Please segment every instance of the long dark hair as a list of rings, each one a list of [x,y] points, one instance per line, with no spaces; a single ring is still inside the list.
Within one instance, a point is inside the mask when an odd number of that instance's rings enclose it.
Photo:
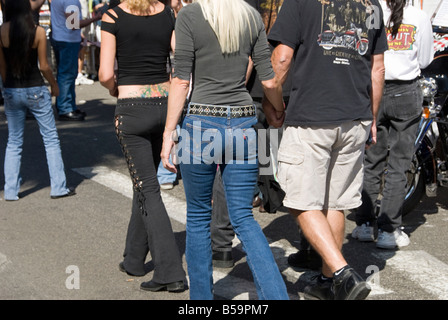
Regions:
[[[403,19],[403,13],[407,0],[386,0],[386,3],[388,7],[391,11],[391,15],[388,22],[386,27],[391,33],[394,39],[397,34],[400,26],[401,26]]]
[[[29,57],[35,36],[35,26],[32,15],[31,5],[29,0],[5,0],[3,8],[5,21],[10,23],[9,38],[10,64],[12,75],[16,78],[21,78],[25,76],[29,65]]]

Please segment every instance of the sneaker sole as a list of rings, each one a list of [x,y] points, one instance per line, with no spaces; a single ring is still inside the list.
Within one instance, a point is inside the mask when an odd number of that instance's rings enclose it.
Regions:
[[[352,232],[352,234],[351,237],[356,240],[363,242],[373,242],[374,240],[374,236],[363,237],[361,236],[354,236]]]
[[[368,238],[359,237],[354,239],[358,239],[356,240],[363,242],[373,242],[374,240],[373,238],[369,237]]]
[[[376,246],[377,248],[386,249],[397,249],[408,246],[411,243],[404,244],[398,245],[400,244],[389,245],[385,245],[380,243],[379,245],[377,242]]]
[[[174,285],[170,285],[166,286],[162,285],[161,286],[152,288],[146,288],[141,286],[140,289],[145,291],[156,292],[167,291],[173,293],[180,293],[185,291],[185,287],[182,285],[183,286]]]
[[[352,290],[345,300],[363,300],[368,296],[371,291],[371,290],[370,286],[366,283],[360,283],[359,285]]]
[[[321,299],[315,296],[305,293],[304,294],[304,299],[307,300],[321,300]]]
[[[384,249],[395,249],[399,247],[396,245],[392,245],[378,244],[377,242],[376,246],[377,248]]]

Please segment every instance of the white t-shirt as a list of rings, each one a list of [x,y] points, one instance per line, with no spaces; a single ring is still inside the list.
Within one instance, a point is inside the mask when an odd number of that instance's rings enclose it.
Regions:
[[[57,41],[70,42],[81,42],[81,30],[79,27],[79,21],[82,20],[82,14],[81,5],[79,0],[51,0],[51,18],[52,38]],[[65,14],[70,12],[75,11],[69,18],[66,18]]]
[[[385,80],[412,80],[420,75],[420,70],[425,68],[430,64],[433,59],[434,53],[434,44],[432,26],[429,18],[427,14],[421,10],[409,4],[409,1],[404,8],[402,24],[394,40],[388,30],[388,40],[389,50],[385,52]],[[384,23],[387,26],[391,12],[387,5],[385,0],[380,1],[384,15]]]

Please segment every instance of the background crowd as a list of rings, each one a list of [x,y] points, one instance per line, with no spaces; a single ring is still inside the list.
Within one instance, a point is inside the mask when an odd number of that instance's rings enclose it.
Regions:
[[[155,266],[154,278],[141,284],[142,290],[179,292],[189,289],[191,299],[213,299],[212,264],[232,267],[231,240],[235,234],[242,242],[260,299],[288,299],[286,288],[264,234],[251,213],[254,207],[276,211],[271,190],[261,187],[275,183],[282,189],[281,204],[287,207],[297,223],[295,227],[302,235],[301,250],[289,257],[289,264],[322,269],[320,276],[304,290],[308,299],[365,299],[371,290],[368,284],[346,261],[341,250],[345,232],[344,211],[357,208],[357,226],[351,236],[361,241],[376,241],[378,247],[392,249],[409,245],[409,239],[400,229],[405,178],[421,112],[422,98],[418,83],[420,71],[431,63],[434,54],[431,22],[427,15],[404,0],[372,0],[373,8],[356,1],[334,1],[330,4],[317,1],[212,0],[184,1],[131,0],[110,2],[91,1],[88,15],[80,0],[51,0],[51,32],[48,36],[35,17],[44,1],[34,0],[3,0],[3,23],[0,31],[0,65],[9,135],[5,159],[5,200],[17,201],[20,187],[20,162],[25,120],[28,111],[38,120],[45,146],[51,183],[51,197],[55,199],[75,195],[75,191],[67,187],[51,98],[55,96],[55,110],[59,121],[83,121],[87,114],[76,106],[75,86],[94,83],[83,74],[87,46],[93,44],[101,49],[98,57],[98,76],[101,83],[117,101],[114,128],[128,166],[134,192],[131,214],[120,271],[137,276],[145,276],[144,265],[149,252]],[[204,145],[197,150],[193,147],[201,144],[204,129],[211,129],[222,137],[241,128],[246,144],[261,128],[280,131],[280,148],[270,155],[276,166],[270,174],[261,176],[259,164],[251,162],[250,153],[245,153],[241,163],[214,162],[209,160],[224,159],[229,147],[225,141],[215,149],[213,159],[202,159]],[[187,201],[187,230],[186,253],[189,281],[187,288],[182,262],[160,191],[174,187],[178,174],[182,175]],[[173,162],[180,127],[193,138],[189,164]],[[355,19],[353,12],[378,13],[381,22],[371,27]],[[377,216],[374,211],[385,166],[388,170],[381,207]],[[342,31],[360,43],[351,48],[347,35],[342,45],[333,41]],[[410,43],[396,43],[410,26],[416,35]],[[48,61],[47,35],[55,58],[55,77]],[[90,25],[95,29],[95,41],[88,42],[84,29]],[[258,150],[270,150],[278,141],[269,141]]]

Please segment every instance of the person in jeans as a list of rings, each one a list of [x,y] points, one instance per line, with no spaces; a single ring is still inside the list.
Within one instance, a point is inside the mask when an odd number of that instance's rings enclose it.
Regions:
[[[4,200],[18,200],[21,182],[20,170],[26,114],[28,110],[32,113],[37,121],[44,144],[50,178],[51,198],[58,198],[75,195],[75,192],[66,186],[66,178],[57,130],[51,102],[51,96],[57,96],[60,91],[53,75],[47,59],[47,47],[45,30],[41,27],[34,24],[29,0],[6,0],[2,7],[4,11],[5,22],[0,28],[0,69],[3,82],[3,90],[8,128],[8,139],[5,156],[4,169],[5,180],[4,193]],[[50,84],[51,94],[46,86],[42,74]]]
[[[286,194],[283,203],[294,217],[310,244],[322,258],[322,272],[315,282],[304,288],[305,299],[365,299],[371,290],[365,280],[347,262],[342,253],[342,247],[345,236],[345,211],[360,206],[363,174],[363,157],[365,145],[370,129],[374,142],[376,138],[376,118],[382,91],[384,67],[383,56],[388,46],[382,18],[382,13],[376,0],[367,3],[349,0],[335,3],[336,9],[345,15],[346,11],[342,10],[349,3],[354,12],[359,12],[368,19],[346,27],[345,21],[354,18],[350,15],[335,24],[328,16],[323,14],[329,5],[315,0],[285,0],[276,21],[268,36],[269,41],[275,46],[272,56],[272,63],[277,78],[282,80],[290,71],[293,78],[289,102],[284,121],[268,117],[269,121],[278,127],[284,123],[285,127],[278,153],[278,180]],[[357,40],[341,42],[334,40],[341,34],[351,35]],[[295,65],[291,68],[293,57]],[[265,99],[264,104],[270,103]]]
[[[384,171],[387,167],[377,223],[378,231],[377,247],[385,249],[392,249],[409,245],[410,241],[408,235],[401,230],[402,216],[401,210],[405,195],[405,187],[407,182],[406,171],[410,165],[414,151],[414,145],[421,116],[423,99],[418,80],[421,70],[428,66],[434,58],[432,27],[429,17],[421,10],[415,7],[406,0],[382,0],[381,3],[384,14],[384,21],[387,27],[389,49],[385,54],[385,85],[377,122],[377,143],[366,150],[365,163],[365,173],[363,193],[363,202],[356,214],[356,222],[357,226],[352,233],[352,237],[361,241],[374,241],[374,227],[376,202],[381,188]]]
[[[145,276],[145,260],[149,251],[154,264],[154,272],[152,280],[141,283],[141,290],[178,292],[185,291],[185,273],[183,269],[181,257],[167,212],[161,197],[160,188],[157,178],[157,169],[160,162],[160,155],[162,144],[162,136],[165,125],[170,78],[166,65],[173,42],[174,15],[169,7],[156,0],[128,0],[107,11],[101,23],[102,35],[99,77],[101,84],[108,89],[111,95],[118,97],[115,113],[115,130],[129,169],[133,184],[133,195],[132,212],[128,228],[123,260],[119,265],[120,270],[136,276]],[[118,66],[117,77],[113,71],[116,57]]]
[[[246,74],[249,56],[253,57],[256,68],[267,95],[274,107],[267,112],[282,114],[284,109],[281,85],[275,80],[270,61],[270,53],[262,20],[258,12],[242,0],[200,0],[181,9],[176,20],[176,34],[175,67],[170,92],[162,152],[162,160],[165,167],[174,172],[177,168],[169,163],[169,156],[174,144],[176,126],[182,113],[192,74],[193,84],[188,108],[179,133],[179,149],[176,153],[183,179],[187,202],[186,255],[190,285],[190,299],[213,299],[212,247],[210,236],[210,224],[212,212],[212,194],[218,163],[221,173],[231,223],[246,252],[247,262],[252,272],[259,299],[289,299],[286,287],[263,231],[252,215],[252,203],[258,172],[256,148],[256,133],[252,126],[257,122],[255,106],[245,86]]]
[[[75,85],[78,74],[78,59],[81,42],[81,29],[98,20],[101,19],[101,15],[96,15],[91,18],[86,19],[82,19],[82,14],[81,5],[79,0],[52,0],[50,4],[51,10],[51,43],[55,56],[57,67],[57,79],[60,90],[60,94],[56,100],[56,106],[60,120],[67,121],[81,121],[85,119],[85,113],[77,108],[76,103],[76,98]]]

